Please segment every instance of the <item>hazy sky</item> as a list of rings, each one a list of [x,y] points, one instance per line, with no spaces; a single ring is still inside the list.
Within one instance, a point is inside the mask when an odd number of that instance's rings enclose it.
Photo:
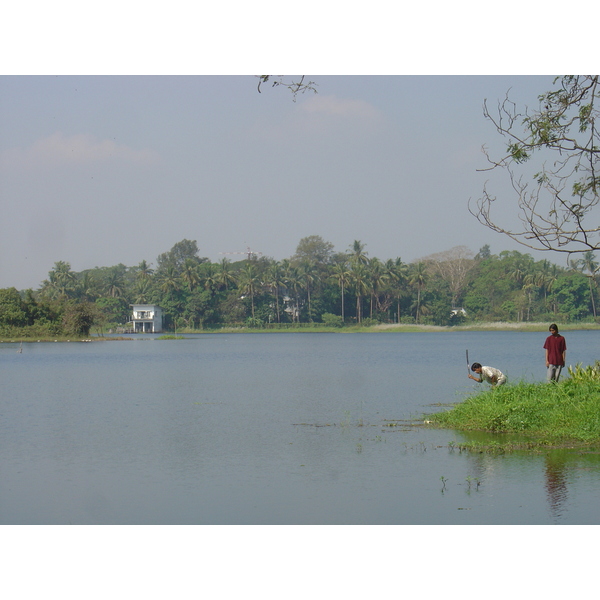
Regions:
[[[507,249],[525,249],[480,225],[467,211],[468,198],[478,198],[489,174],[476,171],[486,165],[481,149],[484,144],[501,151],[503,142],[482,113],[483,100],[495,104],[510,88],[513,99],[534,105],[538,94],[552,87],[551,76],[307,76],[318,84],[317,91],[293,98],[285,89],[266,86],[258,94],[256,77],[249,76],[2,76],[0,84],[0,287],[37,288],[57,260],[69,262],[74,270],[119,264],[134,266],[144,259],[156,265],[156,257],[184,238],[197,241],[201,255],[218,262],[225,255],[235,261],[243,256],[220,254],[251,249],[278,260],[292,256],[301,238],[318,234],[344,252],[355,239],[364,242],[369,255],[384,259],[400,257],[407,262],[463,244],[476,253],[487,242],[494,253]],[[512,197],[507,179],[494,187],[500,197]]]

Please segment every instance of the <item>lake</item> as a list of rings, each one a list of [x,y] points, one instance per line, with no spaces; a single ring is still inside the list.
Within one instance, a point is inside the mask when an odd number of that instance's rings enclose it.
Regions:
[[[424,427],[423,416],[446,408],[482,387],[467,378],[465,349],[471,360],[500,368],[512,380],[544,380],[544,332],[447,332],[433,333],[298,333],[189,335],[183,340],[158,340],[152,335],[140,335],[129,341],[24,344],[22,354],[13,343],[0,344],[0,428],[0,524],[199,524],[433,525],[464,524],[600,524],[600,456],[595,453],[564,451],[494,455],[460,452],[454,445],[473,438],[459,432]],[[567,331],[567,364],[592,364],[598,357],[600,331]]]

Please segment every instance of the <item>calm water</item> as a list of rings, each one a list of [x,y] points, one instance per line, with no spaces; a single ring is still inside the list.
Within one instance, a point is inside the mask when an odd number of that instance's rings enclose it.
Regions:
[[[469,439],[457,432],[426,429],[420,425],[424,414],[440,410],[478,388],[466,374],[465,348],[471,360],[501,368],[511,379],[543,380],[543,333],[437,333],[196,335],[180,341],[157,341],[151,336],[101,343],[28,343],[19,355],[16,344],[0,344],[0,524],[600,524],[600,455],[561,451],[538,455],[513,454],[502,456],[475,455],[452,449],[452,443]],[[568,364],[589,364],[599,357],[600,332],[567,332]]]

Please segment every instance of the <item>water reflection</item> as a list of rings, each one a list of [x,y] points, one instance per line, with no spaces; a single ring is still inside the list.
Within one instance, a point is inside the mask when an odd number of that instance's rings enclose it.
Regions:
[[[531,493],[537,480],[543,485],[544,497],[552,523],[563,523],[573,518],[568,514],[574,510],[573,498],[582,492],[580,485],[589,486],[588,475],[595,481],[600,473],[600,453],[594,450],[580,451],[572,449],[548,450],[544,455],[521,451],[503,453],[466,451],[469,458],[469,476],[473,482],[481,482],[481,489],[500,488],[506,492],[522,495]],[[462,442],[493,446],[495,444],[524,441],[519,435],[497,434],[482,432],[456,432]],[[576,520],[577,523],[597,523],[597,516],[590,518]]]
[[[545,464],[545,486],[551,514],[556,520],[562,516],[567,499],[567,492],[566,461],[563,454],[550,453],[546,455]]]

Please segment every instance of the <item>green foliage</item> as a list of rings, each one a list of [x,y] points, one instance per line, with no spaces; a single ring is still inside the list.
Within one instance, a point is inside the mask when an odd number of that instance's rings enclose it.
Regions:
[[[320,323],[366,325],[385,323],[422,324],[444,326],[486,321],[526,321],[575,322],[594,318],[599,301],[597,263],[592,251],[566,269],[512,250],[493,255],[486,245],[474,259],[468,251],[438,253],[415,263],[404,264],[400,258],[384,260],[369,256],[363,243],[356,239],[346,253],[331,254],[331,245],[316,235],[301,240],[294,258],[279,262],[266,257],[245,259],[234,263],[224,260],[216,265],[197,257],[197,243],[184,240],[159,257],[159,267],[155,271],[146,260],[131,268],[121,264],[73,273],[69,263],[57,261],[38,291],[0,290],[0,329],[50,324],[55,331],[76,327],[72,304],[93,302],[99,310],[94,322],[99,324],[126,324],[130,318],[130,305],[136,303],[161,305],[166,331],[184,327],[191,330],[220,325],[244,325],[250,317],[250,324]]]
[[[157,260],[158,264],[158,270],[164,272],[170,269],[179,276],[182,272],[186,261],[190,260],[197,264],[207,261],[205,259],[201,259],[197,256],[199,251],[196,240],[192,241],[185,239],[172,246],[171,250],[160,255]]]
[[[14,326],[21,327],[28,324],[29,316],[27,312],[27,308],[18,291],[14,288],[0,289],[0,328]]]
[[[88,302],[80,302],[70,301],[64,305],[63,321],[64,333],[68,334],[88,336],[92,325],[102,317],[98,308],[95,304]]]
[[[584,275],[576,272],[571,272],[558,277],[553,289],[553,297],[557,300],[558,312],[562,316],[564,321],[575,321],[580,319],[589,314],[589,310],[587,306],[589,291],[587,279]]]
[[[520,163],[524,162],[530,158],[530,156],[525,150],[522,144],[513,143],[509,145],[507,150],[509,154],[515,162]]]
[[[123,297],[104,297],[97,299],[95,303],[104,316],[106,321],[109,323],[123,324],[128,322],[130,318],[130,309],[129,304]]]
[[[328,327],[341,328],[345,325],[341,316],[342,315],[337,315],[330,313],[323,313],[321,317],[323,324]]]
[[[296,253],[292,258],[292,262],[316,265],[329,263],[332,257],[334,246],[330,242],[326,242],[321,236],[313,235],[301,239],[296,249]]]
[[[446,412],[431,415],[428,419],[440,426],[467,431],[483,431],[512,434],[527,434],[528,439],[536,439],[554,443],[573,441],[583,443],[600,443],[600,366],[597,362],[594,367],[580,368],[570,371],[572,377],[556,384],[552,383],[520,383],[478,393]]]
[[[596,361],[594,365],[589,365],[584,368],[580,362],[575,367],[569,366],[568,371],[570,378],[565,383],[569,385],[587,383],[600,383],[600,361]]]

